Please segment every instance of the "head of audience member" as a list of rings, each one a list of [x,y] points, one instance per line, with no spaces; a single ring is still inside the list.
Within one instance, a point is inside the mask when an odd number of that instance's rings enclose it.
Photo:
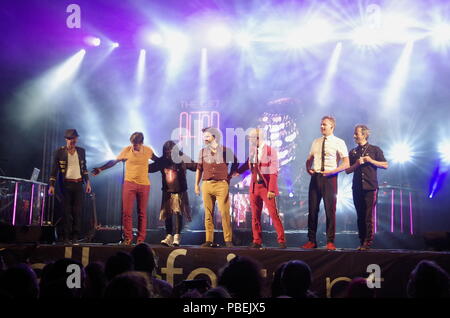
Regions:
[[[280,264],[275,271],[274,274],[271,286],[271,296],[274,298],[278,297],[283,295],[283,288],[281,282],[281,275],[283,270],[287,263],[288,262],[283,262],[285,263]]]
[[[304,262],[300,260],[292,260],[287,263],[282,270],[281,277],[281,284],[283,292],[283,295],[288,296],[294,298],[305,298],[310,297],[309,289],[311,285],[312,279],[312,273],[310,267]]]
[[[115,254],[108,259],[105,265],[105,274],[108,281],[112,280],[115,276],[119,275],[128,271],[132,271],[134,268],[134,264],[133,259],[131,255],[125,252],[120,251]]]
[[[262,296],[263,278],[261,272],[261,267],[259,263],[248,257],[236,256],[222,269],[218,281],[218,285],[223,286],[230,294],[234,298],[258,298]]]
[[[107,282],[106,276],[104,271],[104,267],[102,263],[93,262],[86,266],[85,270],[86,274],[85,289],[83,296],[85,298],[99,298],[103,297],[103,295]]]
[[[156,257],[153,251],[150,246],[146,243],[141,243],[134,247],[131,253],[134,263],[134,269],[137,271],[148,272],[152,277],[154,274],[154,272],[157,266],[156,263]]]
[[[348,284],[345,297],[348,298],[375,298],[375,288],[370,288],[367,284],[367,279],[362,277],[358,277],[356,278],[355,278]]]
[[[231,298],[231,296],[225,288],[221,286],[216,286],[218,287],[212,288],[210,289],[203,294],[203,298],[218,299],[222,299]]]
[[[85,280],[85,274],[83,265],[79,262],[75,260],[67,258],[56,260],[58,261],[47,265],[43,268],[40,284],[40,298],[45,299],[54,299],[79,298],[83,295]],[[68,283],[69,280],[75,284],[79,284],[79,288],[69,288]],[[75,277],[77,272],[81,275],[79,277]]]
[[[152,296],[150,287],[151,283],[146,275],[140,272],[128,271],[130,272],[123,273],[114,277],[108,285],[105,290],[104,297],[108,299],[134,299],[151,298]]]
[[[411,273],[407,288],[408,297],[413,298],[446,298],[450,297],[450,278],[448,273],[436,263],[434,261],[422,260],[417,265]]]
[[[3,271],[0,275],[0,288],[1,294],[7,298],[14,299],[37,299],[39,294],[39,288],[36,275],[32,269],[28,265],[24,264],[20,264]]]

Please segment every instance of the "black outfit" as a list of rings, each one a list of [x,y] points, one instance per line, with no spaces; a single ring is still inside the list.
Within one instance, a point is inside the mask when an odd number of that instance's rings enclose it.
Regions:
[[[377,167],[369,163],[365,163],[354,170],[353,175],[353,199],[357,215],[357,220],[360,242],[363,244],[370,246],[373,240],[374,235],[373,226],[373,211],[376,205],[378,192]],[[377,161],[384,162],[386,161],[383,152],[379,147],[367,143],[363,146],[358,146],[349,152],[350,165],[352,166],[360,157],[368,156]]]
[[[66,179],[66,174],[68,162],[68,151],[66,145],[56,150],[54,154],[49,182],[50,186],[55,186],[56,181],[59,180],[60,187],[64,198],[63,229],[63,240],[68,240],[70,239],[77,240],[79,237],[81,226],[81,214],[84,195],[83,182],[88,182],[89,178],[88,171],[86,166],[85,149],[78,147],[76,147],[79,163],[81,179],[79,180],[70,180]]]
[[[162,179],[162,198],[160,214],[160,219],[165,221],[166,234],[180,234],[182,227],[183,214],[190,222],[191,219],[189,203],[187,192],[186,170],[196,171],[197,167],[197,164],[192,162],[191,159],[186,156],[182,156],[180,163],[175,163],[170,159],[163,157],[156,159],[154,163],[149,164],[149,173],[160,171]],[[173,228],[173,224],[172,217],[175,216],[175,231]]]

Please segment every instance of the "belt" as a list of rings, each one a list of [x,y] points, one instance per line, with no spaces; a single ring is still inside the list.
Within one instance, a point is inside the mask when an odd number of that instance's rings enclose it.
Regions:
[[[83,179],[81,178],[77,179],[65,179],[65,182],[69,182],[76,183],[82,182]]]
[[[222,181],[226,182],[226,180],[218,180],[211,179],[207,180],[202,180],[205,182],[224,182]]]

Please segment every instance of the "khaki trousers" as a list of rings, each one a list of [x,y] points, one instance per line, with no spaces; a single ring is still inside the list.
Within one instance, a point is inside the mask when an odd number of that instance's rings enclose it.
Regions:
[[[206,241],[213,242],[214,236],[214,210],[215,202],[217,201],[219,212],[221,212],[223,233],[225,242],[232,242],[232,235],[230,211],[229,186],[226,181],[202,181],[202,194],[205,211],[205,219]]]

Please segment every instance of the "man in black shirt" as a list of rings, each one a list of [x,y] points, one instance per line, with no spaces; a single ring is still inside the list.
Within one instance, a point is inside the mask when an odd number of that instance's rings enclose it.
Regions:
[[[356,125],[354,132],[354,138],[358,146],[349,152],[350,166],[346,171],[347,174],[354,172],[353,179],[353,199],[357,214],[357,221],[360,241],[362,245],[357,249],[362,250],[368,250],[372,243],[374,234],[373,227],[373,211],[376,205],[378,192],[377,168],[388,169],[388,163],[384,157],[383,152],[379,147],[368,144],[368,140],[370,132],[367,126],[363,125]]]

